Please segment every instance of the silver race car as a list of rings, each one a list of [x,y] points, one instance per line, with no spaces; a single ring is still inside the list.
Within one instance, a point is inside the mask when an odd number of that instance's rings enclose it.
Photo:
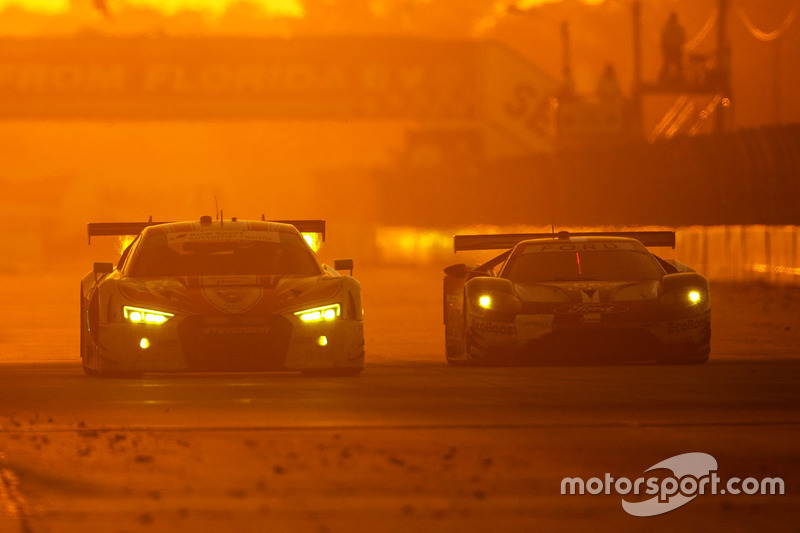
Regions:
[[[444,269],[444,316],[447,361],[453,364],[494,364],[555,359],[590,360],[613,358],[654,360],[665,363],[701,364],[707,361],[710,350],[710,301],[708,280],[680,262],[662,259],[649,251],[646,246],[675,246],[675,232],[560,233],[549,234],[458,235],[454,239],[454,250],[506,250],[499,255],[480,265],[455,264]]]
[[[320,235],[324,241],[325,221],[260,221],[216,220],[204,216],[198,221],[166,223],[111,223],[89,224],[89,237],[100,235],[138,235],[123,253],[118,263],[94,263],[94,268],[81,282],[80,317],[80,352],[86,374],[102,376],[137,376],[147,372],[296,370],[309,374],[356,375],[364,368],[364,349],[361,292],[357,280],[319,262],[305,236]],[[335,262],[337,268],[353,270],[351,259]]]

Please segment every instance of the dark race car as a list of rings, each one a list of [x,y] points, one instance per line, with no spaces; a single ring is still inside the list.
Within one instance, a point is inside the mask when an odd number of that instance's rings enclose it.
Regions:
[[[319,262],[304,236],[313,233],[324,237],[325,221],[289,221],[285,222],[216,220],[204,216],[198,221],[167,223],[114,223],[89,225],[89,237],[97,235],[138,235],[123,253],[118,263],[95,263],[94,268],[81,282],[80,319],[80,352],[86,374],[106,376],[135,376],[148,372],[297,370],[309,374],[357,375],[364,366],[364,350],[361,293],[357,280]],[[336,268],[352,270],[352,260],[336,261]]]
[[[459,235],[454,238],[454,251],[502,249],[507,251],[480,265],[455,264],[445,269],[444,288],[444,316],[447,361],[453,364],[490,364],[558,359],[591,360],[614,358],[654,360],[665,363],[701,364],[707,361],[710,350],[710,301],[708,280],[680,262],[660,259],[644,246],[675,246],[675,232],[560,233],[554,234]]]

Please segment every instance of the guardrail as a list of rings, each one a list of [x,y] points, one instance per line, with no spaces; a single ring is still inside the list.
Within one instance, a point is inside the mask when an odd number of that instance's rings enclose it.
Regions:
[[[737,281],[800,285],[800,226],[778,226],[749,225],[745,226],[692,226],[676,228],[676,249],[654,248],[655,253],[664,257],[677,259],[691,266],[714,281]],[[493,252],[460,252],[457,256],[452,250],[452,236],[457,233],[480,233],[545,232],[550,228],[513,226],[508,227],[482,226],[466,228],[440,229],[392,226],[376,227],[375,244],[377,258],[384,263],[446,265],[459,262],[481,261],[491,256]],[[614,231],[629,230],[633,228],[557,228],[570,231]],[[636,230],[648,231],[669,229],[661,227],[637,227]]]

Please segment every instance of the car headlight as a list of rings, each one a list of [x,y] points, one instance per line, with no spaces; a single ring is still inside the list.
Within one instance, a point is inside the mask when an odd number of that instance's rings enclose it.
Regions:
[[[338,303],[330,305],[308,309],[293,313],[304,322],[316,322],[333,320],[340,316],[341,308]]]
[[[685,288],[669,292],[663,295],[662,300],[665,304],[673,308],[681,308],[692,307],[704,303],[707,298],[707,292],[701,289],[689,288]]]
[[[124,318],[133,323],[144,324],[163,324],[175,315],[165,312],[129,306],[123,306],[123,314]]]
[[[510,293],[493,291],[494,292],[482,292],[470,297],[469,312],[488,317],[495,317],[492,319],[497,319],[504,315],[507,318],[519,312],[521,307],[521,303],[518,297]]]
[[[703,303],[707,297],[705,291],[698,288],[687,288],[682,290],[677,291],[675,295],[680,305],[693,306]]]

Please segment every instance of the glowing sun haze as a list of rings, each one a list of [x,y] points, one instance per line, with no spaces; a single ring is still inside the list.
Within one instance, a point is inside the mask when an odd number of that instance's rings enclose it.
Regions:
[[[214,15],[219,15],[225,12],[230,6],[241,3],[243,0],[108,0],[107,2],[112,10],[124,7],[138,7],[149,8],[170,15],[174,14],[180,11],[199,11]],[[71,0],[0,0],[0,10],[10,7],[18,7],[27,11],[48,14],[58,14],[68,12],[71,8]],[[247,0],[247,4],[261,8],[265,14],[278,16],[301,17],[304,12],[301,0]],[[86,0],[87,5],[91,5],[92,0]]]
[[[525,9],[539,6],[545,4],[552,3],[556,3],[562,0],[518,0],[514,5],[521,9]],[[606,0],[583,0],[582,3],[590,5],[599,4],[603,3]]]
[[[11,7],[16,7],[21,8],[27,11],[49,14],[57,14],[67,12],[70,8],[70,0],[0,0],[0,9],[5,9]]]

